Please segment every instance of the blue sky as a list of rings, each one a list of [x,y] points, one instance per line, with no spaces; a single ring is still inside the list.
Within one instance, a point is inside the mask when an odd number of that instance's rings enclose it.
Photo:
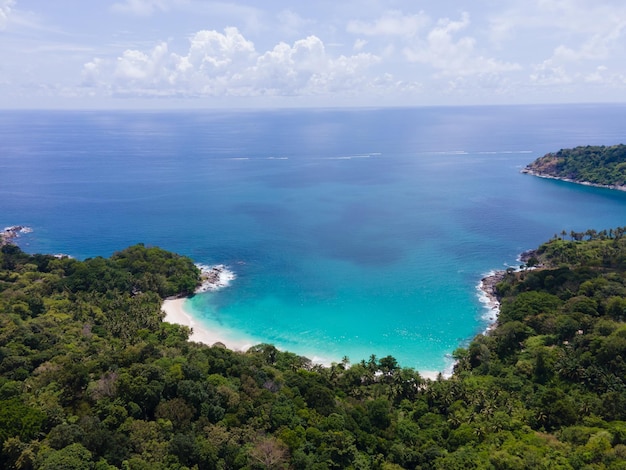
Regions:
[[[173,108],[331,106],[395,106],[626,101],[626,2],[619,0],[441,0],[437,2],[413,0],[318,0],[314,2],[260,1],[140,0],[0,0],[0,108]]]

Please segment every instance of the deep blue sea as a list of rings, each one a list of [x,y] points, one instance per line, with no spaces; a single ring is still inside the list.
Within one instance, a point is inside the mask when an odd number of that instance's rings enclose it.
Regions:
[[[203,264],[225,263],[238,275],[228,289],[196,296],[187,304],[207,328],[218,327],[234,338],[267,343],[322,361],[358,360],[392,355],[404,366],[430,371],[450,368],[452,351],[486,328],[489,314],[478,298],[477,285],[486,272],[515,264],[520,251],[535,247],[562,230],[600,229],[626,225],[626,193],[521,175],[520,168],[545,153],[579,145],[626,143],[626,105],[572,105],[558,106],[448,107],[401,109],[152,112],[0,111],[0,225],[28,225],[35,230],[18,241],[27,252],[66,253],[81,259],[107,255],[139,242],[182,253]]]

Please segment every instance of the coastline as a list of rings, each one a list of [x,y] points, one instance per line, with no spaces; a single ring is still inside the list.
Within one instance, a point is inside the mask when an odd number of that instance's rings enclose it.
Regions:
[[[505,278],[507,271],[503,270],[497,270],[489,273],[481,279],[478,288],[481,293],[480,300],[489,311],[487,321],[490,323],[482,334],[487,334],[495,328],[500,310],[500,299],[497,293],[496,288],[497,284]]]
[[[498,270],[492,271],[483,277],[478,285],[478,289],[480,293],[480,300],[489,311],[487,320],[489,323],[488,327],[484,330],[483,334],[487,334],[496,328],[498,316],[500,312],[500,297],[497,292],[497,284],[504,280],[507,275],[511,272],[511,268],[504,270]],[[534,248],[523,252],[518,256],[518,261],[526,266],[512,270],[512,272],[518,272],[523,269],[530,270],[541,267],[540,265],[529,267],[528,262],[537,256],[537,252]]]
[[[253,344],[245,341],[228,340],[226,332],[215,329],[210,330],[203,327],[196,322],[193,317],[185,308],[185,302],[189,299],[186,297],[168,298],[163,301],[161,309],[165,314],[163,321],[174,324],[177,324],[189,327],[191,331],[189,339],[191,341],[205,344],[209,346],[221,346],[234,351],[246,352]]]
[[[174,324],[186,326],[191,328],[190,341],[202,343],[211,346],[220,346],[235,351],[245,351],[254,345],[249,341],[230,339],[228,332],[224,329],[216,328],[208,329],[197,323],[191,313],[185,309],[185,304],[190,297],[172,297],[164,300],[161,309],[164,313],[163,321]],[[194,293],[212,292],[229,286],[230,282],[236,278],[236,274],[222,264],[209,266],[199,264],[195,265],[200,269],[200,284]]]
[[[521,170],[521,174],[527,174],[533,176],[547,179],[551,179],[565,182],[578,184],[586,186],[608,189],[616,190],[621,191],[626,191],[626,185],[605,185],[594,183],[586,181],[580,181],[569,178],[565,178],[537,172],[529,168],[525,168]]]
[[[215,329],[210,330],[199,325],[194,319],[191,313],[185,309],[185,303],[188,299],[187,297],[169,298],[164,300],[161,308],[165,315],[163,321],[174,324],[177,324],[189,327],[192,331],[189,340],[211,346],[223,347],[236,352],[245,352],[255,344],[246,341],[228,339],[228,334],[225,330]],[[445,378],[449,377],[452,373],[452,366],[450,370],[440,371],[418,371],[422,378],[435,381],[440,374]],[[332,364],[322,363],[323,366],[328,367]],[[312,360],[313,364],[319,361]]]
[[[226,329],[213,326],[208,328],[198,323],[186,303],[191,297],[171,297],[164,300],[161,307],[164,316],[163,321],[188,327],[192,331],[188,340],[212,347],[216,346],[239,352],[245,352],[256,343],[247,339],[233,339],[234,334]],[[208,266],[202,265],[197,265],[202,271],[202,284],[196,289],[195,293],[211,292],[228,286],[231,280],[236,278],[235,274],[223,265]],[[495,313],[491,321],[495,323],[499,302],[495,292],[495,286],[505,275],[506,271],[496,271],[483,278],[480,283],[480,289],[483,293],[482,297]],[[439,376],[447,378],[453,374],[454,362],[442,370],[417,370],[421,377],[433,381],[437,380]],[[311,362],[330,368],[331,363],[314,357]]]
[[[33,231],[30,227],[18,225],[6,227],[0,232],[0,247],[9,244],[14,244],[16,239],[20,236],[20,233],[30,233]]]

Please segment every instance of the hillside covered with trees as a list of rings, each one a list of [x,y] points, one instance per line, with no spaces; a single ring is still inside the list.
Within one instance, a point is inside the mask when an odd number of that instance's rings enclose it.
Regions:
[[[522,172],[538,176],[549,177],[582,183],[618,188],[626,188],[626,145],[621,144],[610,146],[581,146],[571,149],[562,149],[555,153],[549,153],[528,165]]]
[[[160,307],[163,297],[193,292],[200,275],[190,259],[137,244],[110,257],[81,261],[44,255],[28,255],[9,243],[0,249],[0,468],[15,469],[448,469],[626,469],[626,240],[624,228],[568,240],[559,236],[541,246],[528,263],[538,268],[507,272],[496,288],[503,301],[497,327],[453,353],[458,361],[453,377],[430,382],[389,356],[350,364],[348,360],[328,367],[315,366],[307,359],[262,343],[244,353],[188,342],[188,328],[163,322]]]

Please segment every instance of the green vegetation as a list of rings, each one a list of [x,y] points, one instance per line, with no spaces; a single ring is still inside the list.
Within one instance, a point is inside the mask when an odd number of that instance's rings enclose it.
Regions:
[[[497,287],[503,302],[498,327],[454,352],[458,362],[452,378],[426,382],[415,370],[401,367],[393,357],[374,358],[351,365],[347,359],[328,368],[313,365],[306,359],[263,343],[244,353],[188,342],[189,328],[163,323],[160,303],[164,296],[189,293],[198,281],[198,273],[191,260],[154,248],[134,246],[107,259],[74,260],[26,254],[10,244],[0,248],[0,468],[15,469],[416,469],[626,469],[626,240],[621,229],[566,240],[559,236],[540,247],[531,260],[539,269],[507,273]]]
[[[612,146],[582,146],[571,149],[562,149],[555,153],[550,153],[536,160],[525,168],[524,172],[541,176],[547,176],[582,183],[589,183],[595,185],[617,187],[626,186],[626,145],[620,144]]]

